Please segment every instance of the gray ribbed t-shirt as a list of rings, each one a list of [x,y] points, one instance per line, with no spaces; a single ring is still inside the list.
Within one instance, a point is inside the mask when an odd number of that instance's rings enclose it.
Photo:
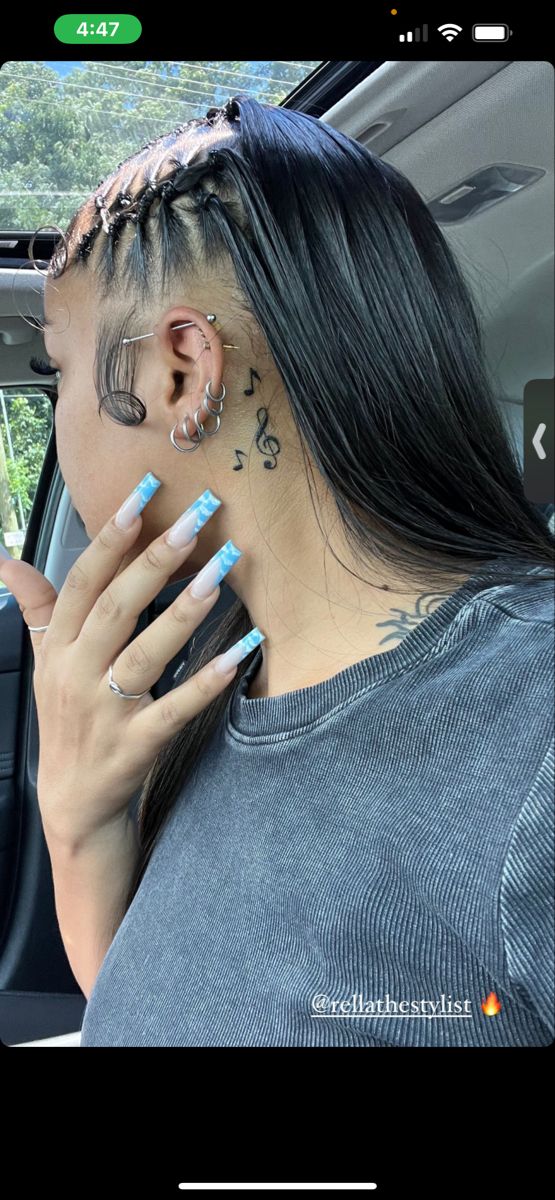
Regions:
[[[259,648],[166,822],[136,895],[105,956],[85,1010],[81,1046],[531,1046],[548,1044],[554,1037],[553,862],[554,584],[540,577],[534,583],[491,586],[477,593],[471,579],[433,610],[392,649],[353,664],[323,683],[277,696],[248,699],[245,692],[262,659]]]

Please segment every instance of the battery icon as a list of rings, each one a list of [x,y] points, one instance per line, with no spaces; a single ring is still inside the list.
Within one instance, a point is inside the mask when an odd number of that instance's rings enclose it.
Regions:
[[[500,42],[507,41],[512,32],[506,24],[491,24],[487,25],[483,24],[477,24],[473,26],[472,33],[473,40],[480,42]]]

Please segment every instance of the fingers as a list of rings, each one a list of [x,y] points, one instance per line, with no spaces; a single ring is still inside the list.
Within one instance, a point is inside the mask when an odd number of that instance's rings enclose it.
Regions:
[[[136,539],[143,524],[139,515],[160,486],[160,481],[149,471],[136,487],[118,511],[102,529],[71,567],[60,591],[45,642],[49,647],[55,643],[60,646],[70,644],[79,636],[83,623],[97,599],[116,574],[118,567]],[[115,522],[123,512],[127,523],[127,528],[120,528]]]
[[[234,677],[239,662],[266,638],[256,625],[248,634],[223,654],[212,660],[182,684],[138,712],[134,718],[134,726],[139,743],[149,747],[149,753],[156,754],[182,728],[200,712],[206,708],[216,696],[220,694]],[[220,673],[217,668],[223,660],[231,660],[234,664],[226,674]]]
[[[189,585],[163,613],[140,635],[134,639],[112,664],[113,679],[124,692],[134,695],[148,690],[159,680],[167,664],[184,646],[218,600],[220,588],[216,587],[207,598],[200,600],[192,597]]]
[[[21,560],[14,560],[10,558],[9,562],[2,559],[2,577],[6,585],[17,600],[27,626],[43,626],[49,624],[58,595],[52,584],[31,564]],[[44,636],[43,632],[30,634],[33,647],[40,645]]]
[[[163,536],[149,545],[99,596],[83,624],[76,647],[77,656],[86,655],[89,671],[93,666],[99,677],[104,674],[133,632],[141,613],[166,585],[169,578],[186,560],[198,543],[196,535],[187,546],[177,549],[164,544]],[[118,686],[125,687],[117,676]]]
[[[84,622],[76,649],[77,656],[86,655],[89,672],[93,663],[100,678],[106,673],[135,628],[140,614],[164,587],[170,577],[185,561],[198,542],[196,533],[184,546],[177,548],[167,543],[167,532],[153,541],[111,584],[101,595]],[[209,591],[213,590],[242,553],[228,541],[196,578],[207,572],[212,576]],[[193,505],[186,511],[189,527],[186,533],[190,536],[192,529],[201,527],[213,514],[221,503],[208,491],[211,502],[204,501],[201,511]],[[141,662],[145,665],[142,650],[146,643],[142,641],[133,643],[123,665],[125,673],[136,674]],[[158,669],[151,679],[150,684],[158,678],[172,654],[165,658],[159,653],[155,656],[154,641],[150,638],[149,665]],[[197,600],[197,613],[194,617],[195,601],[189,592],[188,608],[191,628],[196,628],[207,611],[205,604]],[[128,690],[116,671],[114,666],[114,678],[122,690]],[[189,633],[181,627],[181,645],[188,639]]]

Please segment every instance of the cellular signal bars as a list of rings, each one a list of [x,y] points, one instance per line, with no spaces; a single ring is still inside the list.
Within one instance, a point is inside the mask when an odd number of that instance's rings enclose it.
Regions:
[[[410,31],[405,34],[399,34],[399,42],[412,42],[419,43],[421,39],[421,32],[420,28],[416,28],[414,32]],[[428,26],[426,23],[422,28],[422,42],[428,42]]]

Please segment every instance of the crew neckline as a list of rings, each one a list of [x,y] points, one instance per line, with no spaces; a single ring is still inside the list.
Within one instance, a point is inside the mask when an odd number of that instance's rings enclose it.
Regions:
[[[372,685],[378,684],[422,660],[441,641],[444,645],[446,633],[466,604],[489,590],[482,577],[483,571],[471,576],[436,608],[411,629],[397,646],[354,663],[322,682],[274,696],[249,698],[245,694],[262,661],[262,646],[258,647],[252,660],[230,698],[225,715],[225,723],[228,734],[240,741],[275,740],[298,733],[325,718],[327,714]],[[506,564],[498,560],[487,565],[489,571],[503,568]],[[542,568],[532,568],[531,574]]]

